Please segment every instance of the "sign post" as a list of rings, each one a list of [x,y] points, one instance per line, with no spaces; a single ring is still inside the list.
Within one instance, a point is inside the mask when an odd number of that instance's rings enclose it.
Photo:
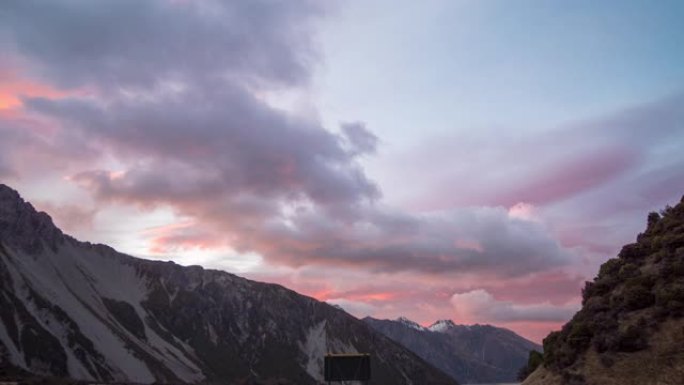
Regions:
[[[330,382],[360,381],[366,383],[370,380],[371,375],[370,360],[370,354],[326,354],[324,360],[324,375],[325,381]]]

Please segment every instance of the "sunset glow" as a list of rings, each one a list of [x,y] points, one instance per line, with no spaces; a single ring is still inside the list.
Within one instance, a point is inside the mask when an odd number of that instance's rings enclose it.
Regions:
[[[112,2],[110,12],[100,12],[95,4],[62,2],[11,7],[0,15],[0,181],[14,186],[82,241],[107,242],[119,250],[144,258],[166,259],[230,271],[252,279],[281,284],[306,295],[338,305],[358,317],[395,318],[404,316],[426,326],[439,319],[504,326],[538,342],[551,330],[559,328],[579,308],[581,288],[603,262],[644,229],[647,213],[678,201],[684,191],[684,37],[682,5],[633,1],[578,4],[492,1],[376,2],[283,2],[281,14],[264,9],[263,4],[208,7],[201,2],[153,0],[142,7],[133,2]],[[125,29],[109,14],[126,17]],[[250,22],[234,17],[248,11]]]

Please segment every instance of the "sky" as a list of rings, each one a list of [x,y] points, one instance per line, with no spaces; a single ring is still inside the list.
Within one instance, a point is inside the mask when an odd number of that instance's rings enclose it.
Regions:
[[[256,280],[276,283],[339,306],[358,317],[395,318],[403,315],[426,326],[441,318],[464,324],[487,323],[509,328],[537,342],[568,320],[579,307],[581,286],[595,275],[599,266],[643,231],[647,214],[678,202],[684,193],[684,5],[679,1],[549,1],[462,0],[444,1],[168,0],[56,1],[12,0],[0,2],[0,181],[13,187],[38,208],[49,213],[60,228],[82,240],[105,243],[134,256],[221,269]]]

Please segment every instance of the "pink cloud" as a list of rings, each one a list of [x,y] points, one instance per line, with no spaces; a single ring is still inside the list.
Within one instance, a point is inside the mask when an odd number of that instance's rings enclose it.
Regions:
[[[8,65],[0,63],[0,111],[6,114],[12,111],[16,112],[23,107],[23,98],[40,97],[54,99],[64,98],[70,95],[75,95],[74,91],[67,92],[56,88],[49,84],[39,82],[23,76],[15,69]]]
[[[73,231],[87,229],[92,229],[94,217],[97,213],[97,209],[93,207],[89,207],[84,205],[68,204],[57,204],[46,201],[33,202],[38,210],[49,212],[57,226],[66,231]]]
[[[554,271],[542,272],[528,275],[528,276],[503,280],[491,280],[478,285],[497,298],[506,301],[523,304],[537,303],[547,301],[554,305],[560,305],[570,302],[575,302],[579,301],[580,292],[586,277],[577,272],[571,271],[556,270]]]
[[[188,221],[148,229],[145,235],[148,243],[148,249],[151,254],[165,254],[176,253],[195,249],[198,250],[209,250],[228,249],[230,245],[225,238],[218,237],[214,234],[210,234],[205,232],[192,221]]]
[[[525,220],[539,220],[538,215],[535,208],[532,204],[521,202],[519,202],[509,208],[508,211],[509,216],[520,219]]]
[[[535,321],[540,322],[562,322],[569,319],[579,308],[579,302],[560,305],[554,305],[547,301],[541,303],[523,304],[519,304],[509,301],[500,300],[495,298],[488,292],[482,289],[478,289],[467,292],[454,294],[451,299],[451,303],[454,307],[459,319],[467,320],[465,322],[484,322],[488,321],[501,322]]]
[[[492,197],[499,203],[507,204],[518,201],[529,202],[536,205],[540,205],[561,200],[568,198],[614,179],[636,164],[638,153],[631,149],[618,146],[613,148],[609,147],[599,148],[593,153],[585,153],[573,158],[572,156],[558,161],[543,165],[541,170],[529,176],[518,185],[512,185],[513,189],[505,191]]]

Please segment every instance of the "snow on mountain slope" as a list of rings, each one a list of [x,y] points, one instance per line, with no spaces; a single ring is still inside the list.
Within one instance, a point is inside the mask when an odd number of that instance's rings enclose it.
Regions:
[[[445,332],[451,328],[456,327],[456,325],[450,320],[439,320],[434,323],[428,327],[428,330],[435,332]]]
[[[146,283],[138,277],[133,267],[108,258],[100,258],[91,250],[77,250],[73,244],[67,243],[56,252],[48,249],[40,255],[30,256],[9,252],[0,257],[10,275],[16,297],[39,324],[59,339],[62,346],[69,346],[71,337],[57,310],[52,312],[40,307],[40,302],[31,299],[38,296],[56,309],[60,309],[74,322],[77,329],[92,342],[93,349],[102,355],[101,363],[108,368],[113,380],[149,383],[157,378],[143,362],[131,353],[132,345],[154,359],[165,363],[177,378],[191,383],[204,378],[201,371],[186,354],[167,342],[147,326],[144,332],[146,339],[145,344],[117,321],[104,304],[103,299],[115,299],[130,304],[138,315],[146,313],[140,304],[146,297]],[[65,348],[65,353],[68,357],[68,372],[75,377],[92,380],[98,379],[98,375],[87,368],[96,366],[96,361],[89,364],[76,357],[77,351]],[[90,357],[89,361],[98,359]]]
[[[80,242],[62,233],[46,214],[37,212],[12,189],[0,184],[0,376],[4,367],[20,368],[30,373],[105,382],[172,383],[195,383],[202,382],[315,384],[321,381],[323,355],[328,352],[371,352],[374,379],[382,383],[417,383],[454,384],[451,379],[416,356],[345,312],[279,286],[254,282],[223,272],[203,269],[197,266],[183,267],[170,262],[146,261],[121,254],[106,246]]]
[[[422,331],[427,329],[423,327],[419,324],[405,317],[399,317],[396,321],[405,325],[413,329]]]

